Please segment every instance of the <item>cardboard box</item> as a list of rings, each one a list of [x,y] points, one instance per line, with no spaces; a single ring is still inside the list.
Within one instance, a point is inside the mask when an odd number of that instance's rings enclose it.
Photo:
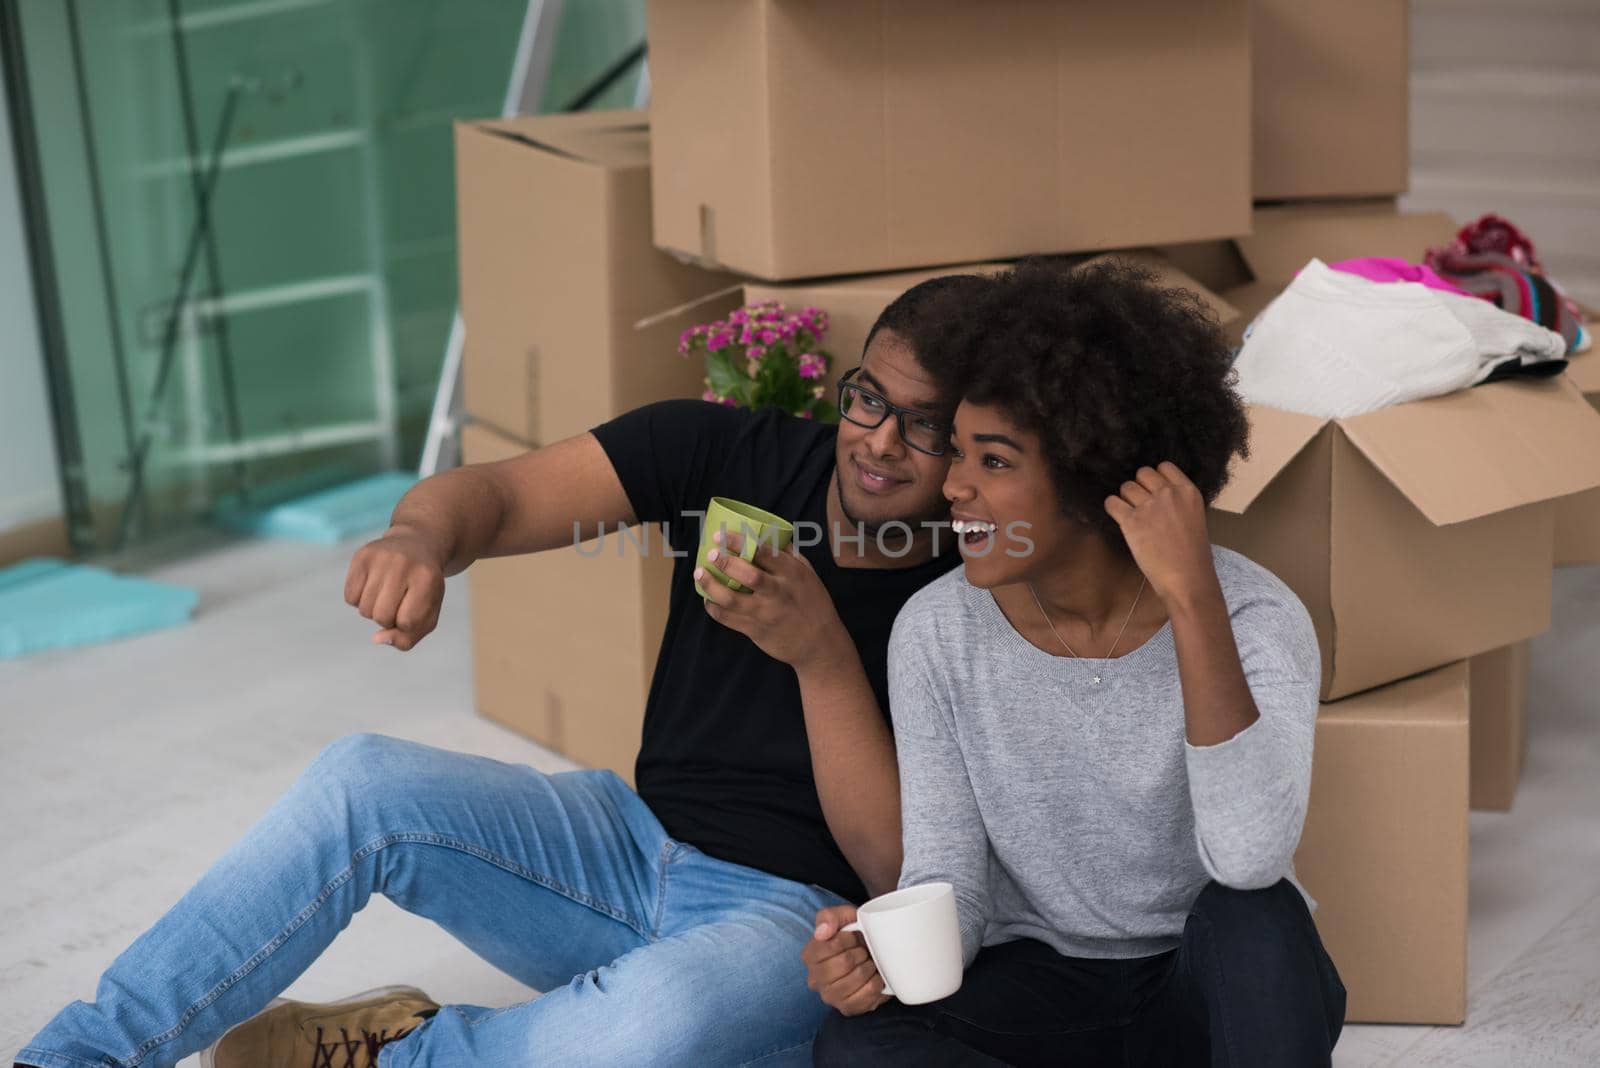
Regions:
[[[639,553],[631,543],[621,555],[615,533],[596,543],[527,555],[479,560],[469,570],[475,699],[478,712],[582,764],[614,770],[632,785],[647,695],[666,623],[673,560],[662,553],[663,534],[650,526],[649,554]],[[469,425],[461,431],[464,463],[496,462],[522,453],[527,447],[482,425]]]
[[[1409,183],[1409,6],[1406,0],[1360,0],[1339,4],[1318,4],[1295,0],[1254,0],[1252,7],[1253,59],[1253,187],[1255,199],[1345,197],[1404,192]]]
[[[1471,761],[1470,796],[1472,809],[1507,811],[1511,809],[1527,751],[1526,706],[1530,645],[1525,641],[1474,657],[1469,661],[1471,694]]]
[[[1600,424],[1570,382],[1499,383],[1336,421],[1251,407],[1253,458],[1239,465],[1212,512],[1212,537],[1271,568],[1293,587],[1313,615],[1323,652],[1323,697],[1329,700],[1520,641],[1544,630],[1549,624],[1549,591],[1540,550],[1530,548],[1574,498],[1543,504],[1600,485]],[[1451,241],[1458,227],[1443,213],[1398,213],[1390,200],[1258,208],[1251,233],[1233,240],[1252,282],[1223,290],[1222,298],[1240,312],[1230,327],[1236,337],[1313,256],[1331,262],[1362,256],[1395,256],[1419,263],[1427,249]]]
[[[1258,207],[1251,217],[1251,233],[1231,240],[1159,249],[1218,293],[1238,314],[1223,326],[1231,344],[1242,344],[1244,331],[1313,256],[1331,263],[1359,256],[1393,256],[1419,263],[1430,248],[1450,243],[1458,229],[1449,215],[1432,211],[1401,213],[1390,198]],[[1600,564],[1600,488],[1560,499],[1555,506],[1555,564]],[[1567,374],[1595,407],[1600,410],[1600,355],[1588,353],[1573,358]],[[1237,281],[1243,271],[1249,281]]]
[[[1304,602],[1316,628],[1322,653],[1322,698],[1338,698],[1531,637],[1550,626],[1551,558],[1542,545],[1553,536],[1555,498],[1600,485],[1600,417],[1565,378],[1499,382],[1338,420],[1249,406],[1252,456],[1238,463],[1211,511],[1212,540],[1246,555],[1280,576]]]
[[[1347,1021],[1456,1025],[1464,1020],[1468,866],[1469,672],[1466,664],[1459,663],[1323,707],[1317,721],[1310,804],[1295,862],[1297,876],[1318,904],[1314,922],[1348,990]]]
[[[565,438],[648,401],[701,394],[704,369],[676,355],[677,335],[688,325],[726,313],[734,298],[663,320],[643,331],[634,322],[731,286],[733,278],[680,263],[652,247],[649,188],[649,133],[642,112],[620,111],[456,123],[455,131],[462,315],[465,323],[464,403],[467,413],[519,440],[542,444]]]
[[[1247,229],[1250,194],[1250,16],[1246,0],[1130,0],[1115,4],[950,0],[659,0],[649,5],[654,145],[655,240],[659,246],[768,280],[903,269],[1048,252],[1093,250],[1228,236]]]
[[[791,307],[817,306],[828,312],[831,324],[823,345],[835,358],[825,383],[831,391],[841,374],[860,364],[870,327],[888,304],[916,284],[941,275],[965,273],[988,274],[1006,269],[1007,263],[977,263],[930,269],[808,282],[774,283],[748,282],[744,288],[746,303],[777,300]],[[1225,322],[1230,322],[1238,313],[1217,294],[1174,265],[1165,255],[1151,250],[1134,250],[1105,254],[1109,257],[1134,260],[1155,270],[1159,284],[1193,290]],[[1083,262],[1093,262],[1102,257],[1090,257]]]
[[[1577,565],[1600,564],[1600,489],[1569,497],[1557,503],[1555,530],[1555,564],[1560,565]],[[1596,409],[1600,411],[1600,347],[1587,353],[1574,356],[1568,366],[1568,376]],[[1594,329],[1600,320],[1590,318],[1590,330]]]

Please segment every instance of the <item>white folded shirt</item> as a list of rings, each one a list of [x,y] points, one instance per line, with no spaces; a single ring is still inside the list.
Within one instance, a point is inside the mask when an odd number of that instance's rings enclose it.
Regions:
[[[1460,295],[1408,282],[1377,282],[1332,269],[1314,258],[1253,324],[1235,362],[1238,392],[1249,403],[1332,418],[1353,416],[1392,405],[1448,393],[1484,381],[1511,360],[1520,368],[1565,359],[1565,342],[1561,335],[1476,297]]]

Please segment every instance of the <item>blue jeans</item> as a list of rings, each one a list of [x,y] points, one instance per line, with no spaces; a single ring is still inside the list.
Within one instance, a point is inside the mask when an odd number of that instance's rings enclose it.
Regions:
[[[449,1005],[411,1034],[381,1051],[382,1068],[486,1065],[805,1064],[826,1006],[808,989],[800,952],[813,930],[815,910],[842,902],[836,894],[712,858],[669,837],[641,799],[610,771],[553,774],[374,735],[355,735],[332,743],[264,817],[174,907],[115,960],[99,982],[95,1002],[68,1005],[17,1057],[41,1068],[168,1066],[215,1041],[226,1029],[258,1012],[309,966],[375,893],[437,923],[484,959],[545,995],[508,1009]]]

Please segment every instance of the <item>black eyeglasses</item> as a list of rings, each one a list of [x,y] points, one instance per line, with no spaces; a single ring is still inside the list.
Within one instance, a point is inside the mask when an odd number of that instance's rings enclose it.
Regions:
[[[851,380],[861,368],[854,368],[841,378],[838,389],[838,408],[843,418],[863,428],[877,428],[891,413],[896,417],[899,434],[908,446],[929,455],[942,456],[949,447],[952,427],[928,418],[916,410],[891,404],[883,396]]]

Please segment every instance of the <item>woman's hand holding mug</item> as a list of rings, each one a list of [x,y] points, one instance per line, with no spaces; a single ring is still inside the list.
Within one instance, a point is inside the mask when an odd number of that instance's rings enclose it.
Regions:
[[[858,918],[856,906],[842,905],[820,910],[817,914],[817,924],[813,939],[802,950],[802,959],[807,967],[807,985],[828,1005],[845,1016],[856,1016],[875,1010],[890,999],[884,993],[884,984],[859,932],[844,930]]]

